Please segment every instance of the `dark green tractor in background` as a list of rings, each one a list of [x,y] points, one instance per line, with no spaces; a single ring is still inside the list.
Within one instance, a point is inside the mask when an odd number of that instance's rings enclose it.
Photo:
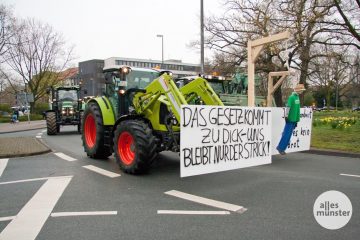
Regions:
[[[46,111],[47,134],[50,135],[55,135],[60,132],[60,126],[69,125],[76,125],[79,133],[81,133],[81,121],[83,114],[82,105],[84,104],[80,98],[80,86],[65,86],[63,87],[53,87],[47,90],[49,95],[51,92],[51,103],[50,110]]]
[[[248,106],[247,85],[247,74],[237,74],[232,78],[227,78],[223,76],[205,75],[201,76],[202,78],[206,80],[216,93],[219,97],[225,106]],[[200,76],[186,76],[175,79],[176,85],[180,88],[188,84]],[[255,96],[255,102],[256,106],[264,106],[266,98],[263,96]],[[256,75],[255,81],[257,87],[260,83],[260,77]],[[192,102],[192,104],[200,104],[197,102]],[[273,106],[275,106],[275,102],[273,102]]]

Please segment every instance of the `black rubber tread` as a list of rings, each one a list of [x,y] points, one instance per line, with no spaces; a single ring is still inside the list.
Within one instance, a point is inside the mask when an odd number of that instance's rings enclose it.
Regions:
[[[80,134],[82,133],[82,124],[84,117],[83,119],[84,115],[84,113],[82,110],[79,114],[79,120],[78,129],[77,129]]]
[[[114,147],[115,159],[117,163],[122,170],[127,173],[134,174],[139,174],[147,172],[149,170],[152,163],[157,157],[157,148],[155,138],[150,127],[144,121],[138,120],[125,120],[118,125],[115,131],[114,136]],[[118,139],[122,132],[126,131],[131,134],[134,139],[135,143],[135,159],[131,165],[126,165],[122,160],[118,151]]]
[[[89,157],[97,159],[106,159],[112,154],[110,148],[104,145],[104,132],[103,121],[101,113],[99,106],[95,103],[91,103],[89,104],[88,104],[84,112],[84,114],[83,119],[87,119],[86,118],[89,114],[93,115],[94,118],[96,123],[96,140],[95,145],[91,148],[86,144],[84,127],[85,121],[82,121],[82,125],[81,129],[82,135],[82,140],[84,148],[84,150],[87,154]]]
[[[56,113],[54,112],[47,112],[46,116],[47,130],[47,135],[56,135],[58,131],[57,130],[56,117]]]

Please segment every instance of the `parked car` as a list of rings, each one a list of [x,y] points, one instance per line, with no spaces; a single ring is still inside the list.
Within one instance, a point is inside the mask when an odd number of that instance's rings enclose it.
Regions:
[[[316,111],[330,111],[335,110],[335,107],[330,106],[330,107],[325,106],[321,108],[317,108]]]
[[[0,116],[3,117],[10,117],[10,114],[8,112],[4,111],[0,111]]]
[[[352,108],[352,111],[360,111],[360,106]]]

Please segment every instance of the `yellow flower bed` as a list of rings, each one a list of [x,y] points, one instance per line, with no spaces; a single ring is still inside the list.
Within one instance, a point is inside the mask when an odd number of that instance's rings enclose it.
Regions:
[[[317,125],[329,125],[334,129],[336,128],[341,129],[345,129],[350,127],[356,123],[357,119],[354,117],[324,117],[326,118],[316,119],[314,120],[314,124],[315,128]]]

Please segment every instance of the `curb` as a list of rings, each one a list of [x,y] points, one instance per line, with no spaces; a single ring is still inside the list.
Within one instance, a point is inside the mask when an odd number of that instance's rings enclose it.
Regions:
[[[46,148],[45,150],[41,150],[28,153],[22,153],[8,154],[4,154],[0,155],[0,158],[8,158],[23,157],[39,155],[48,153],[52,152],[52,151],[48,145],[40,139],[34,138],[35,141],[39,144],[45,147]]]
[[[29,131],[40,129],[46,129],[46,126],[41,126],[37,127],[33,127],[30,129],[15,130],[13,131],[6,131],[0,132],[0,134],[5,134],[18,132]]]
[[[15,154],[1,155],[0,158],[10,158],[23,157],[32,156],[44,154],[49,153],[53,150],[50,149],[47,149],[47,150],[35,152],[29,153],[23,153]]]
[[[335,156],[344,157],[356,158],[360,158],[360,153],[353,153],[341,151],[333,150],[319,149],[311,148],[310,150],[306,151],[303,152],[305,153],[321,155]]]

